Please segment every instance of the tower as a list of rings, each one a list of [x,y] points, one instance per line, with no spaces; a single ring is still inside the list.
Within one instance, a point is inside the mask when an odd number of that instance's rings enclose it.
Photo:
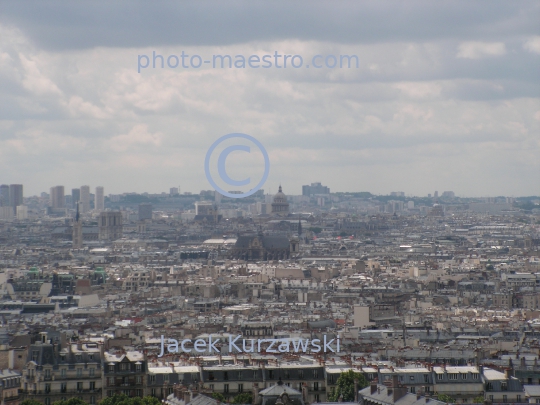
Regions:
[[[114,212],[101,212],[98,218],[99,238],[101,240],[115,240],[121,238],[123,234],[122,218],[122,214],[119,210]]]
[[[54,186],[56,187],[51,187],[50,192],[50,204],[51,208],[56,209],[66,208],[65,207],[65,203],[64,186]]]
[[[77,204],[80,200],[80,189],[78,188],[74,188],[76,189],[72,189],[71,193],[72,197],[72,200],[73,208],[77,208]]]
[[[105,210],[104,189],[105,188],[101,186],[97,186],[95,190],[95,199],[94,208],[95,210],[100,212]]]
[[[10,202],[9,193],[9,185],[7,185],[3,184],[5,185],[0,185],[0,206],[9,206]]]
[[[23,205],[23,185],[21,184],[11,184],[9,187],[9,197],[10,201],[9,205],[13,208],[14,215],[16,212],[16,207],[22,205]]]
[[[73,249],[81,249],[83,244],[82,222],[80,216],[79,205],[80,207],[80,202],[76,202],[76,213],[75,220],[73,226],[72,241],[72,245]]]
[[[80,188],[80,201],[82,205],[81,208],[81,213],[85,213],[90,211],[90,187],[86,185]]]

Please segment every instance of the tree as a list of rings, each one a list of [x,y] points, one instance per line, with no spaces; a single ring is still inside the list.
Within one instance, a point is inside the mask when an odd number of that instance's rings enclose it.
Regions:
[[[64,400],[56,401],[52,404],[54,405],[88,405],[86,402],[81,399],[74,397],[72,397],[67,400]]]
[[[213,392],[215,393],[212,393],[212,398],[217,400],[221,402],[225,402],[225,396],[222,394],[217,392]]]
[[[20,405],[43,405],[42,403],[33,399],[26,399],[21,402]]]
[[[358,380],[358,390],[365,388],[369,384],[363,374],[356,372],[350,369],[349,371],[342,373],[338,379],[335,390],[329,395],[329,401],[336,402],[342,397],[342,402],[350,402],[354,401],[355,396],[354,383],[355,380]]]
[[[484,403],[484,398],[483,396],[480,396],[473,398],[473,403]]]
[[[101,401],[99,405],[161,405],[161,402],[157,398],[149,396],[143,398],[135,397],[131,398],[124,394],[117,394],[113,396],[105,398]],[[81,404],[61,404],[64,405],[83,405]]]
[[[233,404],[251,404],[253,399],[251,393],[249,393],[245,392],[247,393],[242,393],[235,396],[232,401]]]
[[[438,394],[437,399],[440,401],[448,403],[455,403],[455,399],[446,394]]]

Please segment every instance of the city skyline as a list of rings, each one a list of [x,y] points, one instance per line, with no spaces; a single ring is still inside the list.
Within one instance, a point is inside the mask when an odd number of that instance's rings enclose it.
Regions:
[[[228,133],[241,132],[257,138],[268,151],[271,167],[267,183],[274,189],[280,182],[295,190],[315,177],[338,191],[370,191],[381,195],[399,187],[421,196],[438,189],[454,190],[459,196],[540,195],[540,108],[538,63],[540,56],[540,7],[536,1],[481,3],[412,1],[400,6],[383,1],[376,4],[348,2],[330,9],[323,3],[285,3],[246,6],[251,19],[265,16],[256,28],[218,2],[212,7],[192,6],[186,14],[180,6],[164,5],[164,14],[143,2],[135,2],[133,7],[149,18],[146,25],[133,22],[113,5],[84,9],[84,4],[62,8],[61,18],[51,9],[40,8],[38,22],[23,3],[12,2],[5,5],[0,19],[1,88],[10,89],[0,95],[1,106],[0,168],[5,175],[4,183],[23,183],[30,194],[41,192],[46,184],[82,184],[101,185],[114,194],[126,190],[157,192],[179,183],[186,191],[210,188],[204,174],[204,155],[215,140]],[[300,55],[306,63],[315,55],[358,55],[359,67],[347,69],[237,69],[147,69],[137,73],[137,56],[154,54],[161,56],[185,54],[209,57],[215,54],[246,55],[267,54]],[[234,174],[252,176],[253,161],[239,153],[228,158]],[[101,15],[118,16],[118,23],[95,29]],[[271,21],[281,20],[279,15],[294,15],[277,28]],[[86,24],[73,24],[83,14],[90,18]]]

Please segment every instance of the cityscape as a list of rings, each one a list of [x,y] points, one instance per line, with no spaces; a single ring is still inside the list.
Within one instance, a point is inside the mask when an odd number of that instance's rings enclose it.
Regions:
[[[540,405],[540,2],[536,0],[339,0],[209,0],[189,1],[155,0],[0,0],[0,405]]]
[[[91,405],[123,394],[128,397],[150,397],[169,405],[193,403],[314,403],[345,402],[370,404],[409,403],[540,403],[540,197],[465,198],[448,191],[413,197],[401,191],[379,196],[366,192],[332,192],[329,186],[315,182],[294,191],[281,184],[276,194],[265,194],[263,189],[244,199],[229,198],[209,189],[194,193],[171,187],[168,192],[107,194],[103,186],[53,187],[37,196],[24,196],[22,184],[0,185],[0,248],[1,384],[3,403],[15,405],[33,400],[47,405],[74,397]],[[348,392],[339,381],[350,372],[356,377]]]

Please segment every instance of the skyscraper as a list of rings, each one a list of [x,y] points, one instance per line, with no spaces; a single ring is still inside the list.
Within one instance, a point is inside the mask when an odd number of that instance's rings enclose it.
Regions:
[[[98,186],[97,188],[96,186],[94,208],[95,210],[100,212],[105,210],[105,209],[104,188],[102,186]]]
[[[14,215],[16,212],[16,207],[22,205],[23,205],[23,185],[21,184],[11,184],[9,187],[9,192],[10,204],[9,204],[13,209]]]
[[[66,208],[65,207],[65,203],[64,186],[54,186],[56,187],[51,187],[50,192],[50,204],[51,208],[56,209]]]
[[[80,191],[81,213],[85,213],[90,211],[90,187],[86,185],[85,186],[81,186]]]
[[[9,185],[0,185],[0,206],[9,206],[10,202],[9,195]]]
[[[72,200],[73,208],[77,208],[77,204],[80,200],[80,189],[76,188],[77,189],[72,189],[71,193],[72,197]]]

